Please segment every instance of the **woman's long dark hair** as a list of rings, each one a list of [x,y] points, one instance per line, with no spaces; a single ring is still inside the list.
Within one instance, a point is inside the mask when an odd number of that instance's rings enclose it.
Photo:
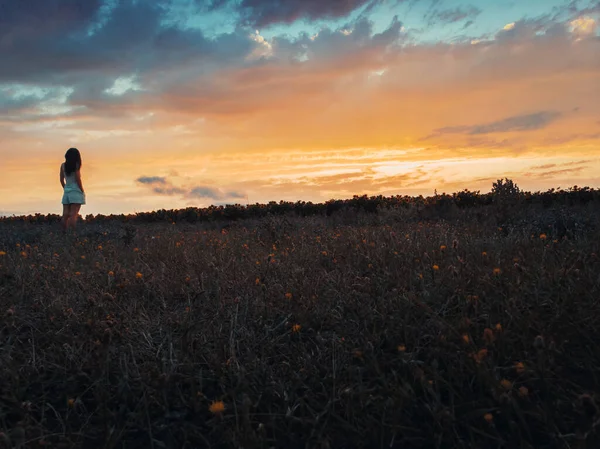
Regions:
[[[72,173],[81,168],[82,164],[81,156],[79,150],[76,148],[70,148],[65,155],[65,164],[64,166],[65,170],[65,174],[68,175]]]

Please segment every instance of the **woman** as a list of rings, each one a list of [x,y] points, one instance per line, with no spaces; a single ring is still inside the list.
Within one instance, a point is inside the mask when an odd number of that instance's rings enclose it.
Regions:
[[[70,148],[65,155],[65,162],[61,164],[60,171],[60,181],[64,191],[62,200],[63,208],[63,217],[62,221],[63,229],[66,230],[71,227],[75,227],[80,209],[81,205],[85,204],[85,194],[82,183],[80,171],[82,164],[81,156],[79,150],[75,148]]]

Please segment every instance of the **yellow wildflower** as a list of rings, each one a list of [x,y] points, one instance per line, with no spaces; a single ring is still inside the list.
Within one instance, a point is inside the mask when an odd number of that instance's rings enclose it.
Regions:
[[[98,245],[97,249],[100,250],[104,249],[103,248],[102,245]]]
[[[490,344],[494,342],[495,338],[493,331],[489,328],[485,328],[484,331],[483,336],[483,340],[488,344]]]
[[[137,280],[138,279],[142,279],[143,278],[143,274],[139,272],[137,272],[135,276]]]
[[[78,271],[76,272],[75,273],[76,276],[80,276],[81,274],[82,273]]]
[[[546,240],[547,239],[547,235],[545,233],[541,233],[543,234],[540,234],[539,238],[542,240]]]
[[[503,329],[501,324],[499,323],[497,323],[495,327],[496,331],[501,332],[502,332]]]
[[[406,350],[406,346],[402,344],[403,345],[398,345],[397,349],[399,353],[400,352],[405,352]]]
[[[445,249],[447,248],[446,245],[441,245],[440,248],[441,251],[447,250]]]
[[[506,390],[511,390],[513,386],[512,382],[506,379],[502,379],[500,383],[501,386]]]
[[[219,414],[223,413],[225,409],[225,405],[223,401],[213,401],[209,407],[209,411],[214,414]]]
[[[489,254],[485,251],[483,251],[482,254],[483,257],[485,257]]]
[[[114,272],[113,271],[109,271],[108,274],[109,276],[113,277],[114,276]]]
[[[468,344],[470,341],[469,335],[465,334],[463,334],[462,337],[463,342],[466,344]]]
[[[289,300],[290,299],[292,299],[292,293],[289,292],[285,294],[285,298]]]
[[[294,333],[298,333],[301,329],[301,325],[299,324],[295,324],[292,326],[292,330]]]
[[[528,396],[529,391],[527,387],[523,386],[521,386],[518,391],[519,391],[519,395],[522,397],[524,397]]]
[[[493,273],[494,275],[498,275],[501,274],[501,269],[496,267],[496,268],[493,269]]]
[[[479,350],[476,354],[473,354],[473,357],[477,364],[480,364],[487,355],[488,354],[488,350],[484,348],[484,349]]]
[[[492,423],[494,418],[493,419],[493,415],[491,413],[487,413],[484,415],[484,419],[489,423]]]
[[[434,271],[438,271],[439,270],[439,266],[436,264],[434,265],[432,266],[434,267],[432,267]]]

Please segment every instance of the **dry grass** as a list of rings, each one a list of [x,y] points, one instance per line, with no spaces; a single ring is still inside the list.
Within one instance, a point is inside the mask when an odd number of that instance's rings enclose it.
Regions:
[[[78,235],[66,239],[48,226],[3,225],[0,234],[0,447],[162,448],[167,447],[318,447],[517,448],[598,447],[596,396],[600,374],[599,231],[564,240],[527,229],[504,231],[470,222],[381,224],[382,220],[344,225],[318,217],[238,223],[224,232],[190,225],[142,225],[123,240],[120,226],[82,226]]]

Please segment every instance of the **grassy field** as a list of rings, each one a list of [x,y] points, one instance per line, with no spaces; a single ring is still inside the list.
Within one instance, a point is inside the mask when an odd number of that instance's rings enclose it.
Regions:
[[[538,224],[504,229],[486,220],[405,220],[390,213],[383,215],[343,217],[277,218],[238,222],[223,230],[215,224],[81,225],[76,234],[64,237],[53,225],[2,224],[0,228],[0,447],[169,448],[173,447],[316,448],[593,448],[600,447],[597,404],[600,387],[600,229],[558,236]]]

